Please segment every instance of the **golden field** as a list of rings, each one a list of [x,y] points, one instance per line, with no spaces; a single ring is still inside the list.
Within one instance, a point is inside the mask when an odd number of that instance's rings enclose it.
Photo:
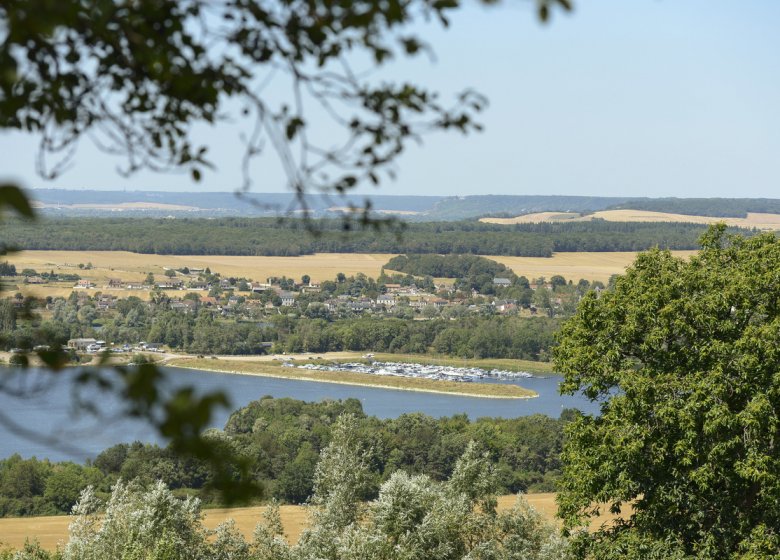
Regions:
[[[636,258],[637,252],[570,252],[568,253],[555,253],[551,258],[537,257],[519,257],[491,256],[490,258],[509,267],[518,275],[524,275],[530,280],[534,278],[543,277],[548,279],[554,275],[559,275],[576,283],[579,279],[598,280],[606,283],[612,274],[622,274],[625,270]],[[674,255],[683,258],[689,258],[697,251],[671,251]]]
[[[46,517],[16,518],[0,518],[0,543],[15,549],[21,548],[27,538],[31,539],[36,538],[45,549],[52,550],[66,541],[70,516],[50,516]],[[227,519],[234,519],[238,528],[247,539],[251,539],[254,528],[260,520],[264,506],[204,510],[204,525],[211,529]],[[308,523],[308,514],[306,506],[285,505],[280,507],[280,513],[286,536],[290,542],[296,542]],[[525,494],[526,501],[550,521],[555,521],[556,506],[554,493]],[[512,495],[499,496],[498,502],[499,510],[509,510],[516,502],[516,496]],[[607,514],[601,516],[592,523],[593,527],[616,517]]]
[[[117,251],[23,251],[7,256],[7,260],[15,265],[18,271],[29,267],[39,272],[50,271],[78,275],[95,283],[96,287],[88,292],[103,291],[108,278],[118,278],[124,281],[142,282],[149,272],[161,278],[167,268],[208,268],[226,277],[243,277],[260,282],[271,276],[287,276],[298,280],[306,273],[315,281],[333,280],[340,271],[349,276],[362,272],[370,277],[378,277],[384,264],[397,254],[368,254],[348,253],[319,254],[296,257],[210,256],[154,255]],[[486,256],[512,268],[516,274],[534,278],[559,274],[576,282],[581,279],[607,281],[611,275],[621,273],[635,258],[636,252],[574,252],[554,254],[551,258],[528,257]],[[20,281],[12,290],[35,296],[68,296],[72,290],[72,283],[61,283],[45,285],[26,285]],[[148,297],[147,290],[111,290],[112,294],[121,297],[132,295],[144,298]],[[694,251],[675,251],[678,256],[689,257]],[[91,263],[93,268],[88,270],[80,269],[77,265]]]
[[[149,272],[161,277],[167,268],[208,268],[227,277],[246,277],[260,282],[271,276],[287,276],[300,280],[301,275],[308,274],[313,281],[333,280],[339,271],[349,276],[361,272],[377,278],[383,265],[397,254],[343,254],[335,253],[307,255],[298,257],[212,256],[192,255],[167,255],[141,254],[122,251],[22,251],[8,256],[7,260],[15,265],[17,269],[32,268],[40,272],[50,270],[79,274],[84,278],[104,281],[108,278],[118,277],[124,280],[142,281]],[[91,262],[94,268],[90,270],[80,270],[77,265]]]
[[[481,218],[481,222],[508,225],[522,223],[556,222],[589,221],[595,219],[617,222],[675,222],[705,224],[710,224],[723,222],[730,226],[776,231],[780,229],[780,214],[760,213],[748,213],[746,218],[714,217],[625,209],[627,210],[608,210],[595,212],[584,216],[577,213],[549,212],[543,212],[523,215],[511,218]]]

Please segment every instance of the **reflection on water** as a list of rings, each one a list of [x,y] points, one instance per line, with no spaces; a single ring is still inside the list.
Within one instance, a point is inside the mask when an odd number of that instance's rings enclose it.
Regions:
[[[396,417],[404,413],[419,412],[438,417],[464,413],[473,419],[481,417],[516,417],[539,413],[555,417],[565,408],[576,408],[589,413],[596,413],[598,407],[581,397],[560,396],[557,389],[559,377],[521,379],[515,383],[538,392],[540,397],[529,399],[491,399],[445,395],[314,382],[227,374],[171,368],[167,370],[172,386],[192,385],[201,393],[219,390],[225,391],[230,398],[231,410],[220,410],[211,424],[222,429],[231,411],[265,395],[311,401],[352,398],[360,399],[365,413],[383,418]],[[20,425],[35,432],[54,436],[58,442],[80,449],[87,456],[93,456],[111,445],[122,442],[140,441],[162,443],[144,423],[121,416],[120,412],[121,402],[101,394],[94,399],[107,417],[97,421],[93,418],[74,416],[72,404],[72,387],[68,379],[72,372],[47,379],[47,389],[33,398],[19,399],[0,393],[0,411]],[[55,460],[82,460],[86,458],[23,437],[0,425],[0,458],[18,453],[25,457],[35,456]]]

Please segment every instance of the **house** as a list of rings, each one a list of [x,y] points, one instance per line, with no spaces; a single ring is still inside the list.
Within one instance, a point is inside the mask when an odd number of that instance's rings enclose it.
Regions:
[[[42,284],[46,283],[46,280],[40,276],[35,275],[37,276],[31,276],[25,277],[25,283],[28,284]]]
[[[74,288],[81,289],[87,289],[92,288],[94,287],[94,283],[90,282],[92,281],[81,279],[83,280],[78,280]]]
[[[493,278],[493,285],[497,287],[507,287],[511,286],[511,280],[507,278],[503,278],[495,277],[497,278]]]
[[[125,286],[126,289],[131,290],[141,290],[146,288],[147,287],[144,283],[140,282],[128,282]]]
[[[191,313],[195,311],[198,305],[196,301],[189,299],[184,300],[177,300],[170,302],[170,309],[184,313]]]
[[[377,306],[384,306],[387,308],[391,308],[395,307],[396,303],[396,298],[393,296],[388,294],[384,294],[377,297],[376,302]]]
[[[96,302],[96,309],[100,311],[106,311],[112,309],[116,306],[116,297],[109,295],[101,295]]]
[[[440,298],[437,298],[432,300],[428,303],[430,304],[437,308],[441,308],[449,304],[448,300]]]
[[[166,279],[162,280],[156,282],[156,286],[161,289],[183,289],[183,281],[176,279]]]
[[[384,285],[388,293],[395,293],[401,290],[401,285],[396,283],[389,283]]]
[[[282,291],[279,295],[282,301],[281,305],[287,307],[295,305],[295,295],[291,292],[286,292]]]
[[[229,279],[225,278],[221,279],[219,284],[221,289],[226,290],[233,290],[235,286],[231,283]]]
[[[122,288],[124,284],[122,280],[117,278],[109,278],[106,287],[109,289],[120,289]]]
[[[203,281],[194,280],[189,282],[188,287],[189,288],[193,290],[205,290],[209,289],[209,285],[207,282]]]
[[[76,338],[68,340],[67,345],[68,349],[73,349],[79,351],[84,351],[90,346],[98,342],[93,338]]]
[[[264,292],[268,290],[272,287],[270,283],[266,283],[252,282],[250,286],[251,291],[258,293]]]
[[[361,312],[369,310],[373,307],[373,302],[369,299],[362,299],[358,300],[349,301],[347,304],[348,309],[354,312]]]
[[[310,283],[309,285],[301,287],[301,291],[304,293],[318,293],[321,291],[321,287],[319,283],[314,284]]]
[[[517,310],[517,302],[514,300],[497,300],[492,303],[497,312],[502,313],[506,313]]]
[[[218,302],[217,298],[210,296],[206,297],[202,297],[199,302],[203,305],[210,307],[214,307],[218,306]]]

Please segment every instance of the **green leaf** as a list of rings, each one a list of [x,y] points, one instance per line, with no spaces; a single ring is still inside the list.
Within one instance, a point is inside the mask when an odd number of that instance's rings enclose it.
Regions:
[[[29,200],[21,188],[12,184],[2,184],[0,187],[0,210],[5,206],[9,206],[22,216],[31,219],[35,218],[35,213],[31,205]]]

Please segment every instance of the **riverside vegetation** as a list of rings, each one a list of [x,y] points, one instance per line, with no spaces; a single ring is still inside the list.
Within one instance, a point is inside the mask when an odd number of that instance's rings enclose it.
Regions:
[[[196,354],[248,354],[340,351],[344,350],[445,355],[463,358],[505,358],[546,361],[561,319],[572,314],[580,297],[590,289],[604,289],[604,283],[581,280],[575,284],[559,275],[546,279],[529,280],[482,256],[431,256],[404,262],[394,258],[389,263],[417,274],[382,273],[376,280],[361,274],[349,277],[339,273],[335,279],[311,287],[305,274],[300,282],[286,277],[270,279],[255,292],[252,279],[228,277],[206,271],[193,275],[187,270],[171,271],[173,278],[155,279],[151,274],[149,302],[134,296],[118,299],[110,291],[74,290],[69,297],[25,298],[19,293],[0,301],[0,348],[30,349],[37,345],[64,346],[70,338],[98,337],[109,343],[134,345],[141,341],[161,344],[171,349]],[[34,269],[17,271],[13,265],[3,263],[7,282],[18,282],[38,274]],[[455,279],[449,284],[436,283],[430,273],[438,272]],[[184,289],[158,289],[156,285],[169,286],[172,280]]]
[[[371,441],[364,437],[354,415],[342,414],[334,424],[331,441],[314,460],[309,526],[292,546],[284,538],[278,507],[269,507],[248,543],[230,520],[212,532],[202,526],[198,500],[179,500],[162,484],[116,483],[108,500],[103,502],[92,489],[84,490],[75,508],[69,539],[62,550],[50,554],[32,542],[20,553],[0,553],[6,559],[27,560],[115,558],[271,560],[394,558],[477,558],[547,560],[565,560],[571,556],[568,541],[521,500],[509,511],[497,512],[497,470],[474,442],[468,444],[443,482],[425,475],[396,471],[376,489]]]
[[[493,465],[496,492],[502,493],[554,491],[561,468],[560,458],[564,426],[578,415],[573,411],[565,411],[558,420],[540,415],[509,419],[487,418],[471,421],[464,415],[436,419],[418,412],[384,420],[365,415],[358,399],[311,403],[285,398],[265,397],[233,412],[222,431],[210,430],[206,436],[220,445],[229,446],[252,462],[252,477],[264,486],[266,495],[288,503],[305,503],[314,491],[315,473],[319,455],[332,441],[334,428],[340,415],[351,414],[355,430],[368,445],[365,457],[372,469],[364,489],[364,498],[375,498],[382,484],[400,471],[412,476],[424,474],[435,481],[443,481],[451,476],[458,460],[472,440],[479,445]],[[206,463],[177,455],[173,449],[135,442],[117,445],[105,450],[85,465],[14,456],[0,461],[0,516],[47,515],[69,512],[86,486],[92,485],[97,496],[105,498],[119,479],[135,480],[146,488],[159,479],[178,496],[198,496],[204,503],[218,505],[219,496],[208,490],[213,474]]]

